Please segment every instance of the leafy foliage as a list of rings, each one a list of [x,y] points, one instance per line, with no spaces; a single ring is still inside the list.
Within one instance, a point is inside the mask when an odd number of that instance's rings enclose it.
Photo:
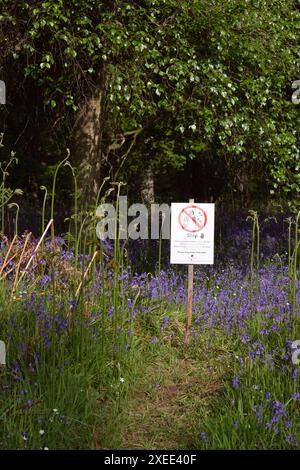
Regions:
[[[166,0],[112,1],[80,0],[16,1],[3,0],[3,12],[0,18],[1,34],[7,45],[3,65],[12,64],[25,78],[24,87],[33,81],[39,86],[49,116],[63,128],[67,117],[73,122],[86,100],[99,85],[99,75],[105,73],[105,105],[103,123],[106,132],[103,147],[118,135],[139,128],[143,129],[138,144],[132,151],[138,157],[124,166],[123,175],[129,180],[132,173],[143,172],[145,165],[157,172],[174,168],[175,172],[185,167],[190,159],[203,159],[209,156],[221,161],[220,169],[226,168],[228,188],[250,197],[257,192],[266,195],[266,188],[271,199],[287,201],[292,208],[299,195],[299,108],[291,103],[291,84],[297,78],[299,55],[297,30],[300,23],[300,12],[294,1],[277,0],[271,4],[265,0],[235,0],[228,2],[201,0]]]

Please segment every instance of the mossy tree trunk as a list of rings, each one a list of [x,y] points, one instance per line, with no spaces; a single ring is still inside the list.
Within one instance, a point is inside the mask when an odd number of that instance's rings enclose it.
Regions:
[[[101,164],[103,156],[103,146],[104,116],[104,106],[107,80],[103,69],[99,77],[98,86],[94,88],[93,93],[86,100],[75,123],[74,128],[73,153],[73,162],[78,171],[79,201],[80,205],[88,206],[94,203],[101,183]]]

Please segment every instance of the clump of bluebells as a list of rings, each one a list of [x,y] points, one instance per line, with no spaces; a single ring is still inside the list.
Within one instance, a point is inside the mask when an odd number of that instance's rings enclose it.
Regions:
[[[127,368],[138,337],[139,342],[155,348],[166,338],[177,334],[173,328],[178,312],[184,312],[187,296],[185,270],[165,266],[152,274],[135,270],[135,263],[113,263],[113,246],[107,242],[104,247],[105,256],[103,263],[95,263],[92,271],[83,279],[82,274],[91,257],[81,256],[78,261],[78,271],[74,270],[74,255],[59,237],[53,254],[51,240],[46,241],[43,256],[37,255],[1,319],[1,339],[9,345],[9,359],[0,392],[5,397],[3,415],[7,417],[0,431],[0,444],[2,448],[12,445],[29,448],[54,448],[60,446],[59,439],[66,445],[66,439],[74,434],[74,423],[87,423],[95,410],[86,408],[87,397],[97,395],[99,389],[109,389],[115,401],[120,399],[120,371]],[[251,275],[249,267],[249,251],[251,247],[251,225],[247,222],[235,227],[225,225],[228,232],[218,247],[215,266],[195,267],[194,285],[192,342],[204,335],[213,341],[214,336],[221,335],[232,343],[232,367],[226,373],[226,383],[223,400],[228,402],[212,420],[211,428],[199,429],[199,447],[239,447],[238,434],[243,435],[245,448],[284,448],[297,447],[300,441],[299,428],[299,412],[300,392],[298,368],[291,361],[291,343],[300,338],[298,326],[300,289],[299,281],[295,285],[296,309],[292,309],[291,278],[285,256],[269,258],[269,249],[279,250],[282,243],[273,223],[267,222],[262,227],[261,263],[258,272],[258,284],[253,301],[251,294]],[[5,269],[7,287],[14,281],[12,267],[18,262],[16,257]],[[16,421],[22,424],[15,438],[7,442],[7,436],[15,435],[8,429]],[[43,421],[43,434],[38,433],[34,420],[38,415]],[[8,245],[3,242],[0,248],[2,263]],[[0,305],[6,306],[7,291],[3,290]]]
[[[292,356],[296,351],[300,356],[299,346],[293,348],[293,341],[300,339],[299,316],[300,283],[296,283],[296,310],[292,312],[291,303],[290,277],[287,266],[273,260],[261,266],[259,273],[259,285],[257,302],[254,315],[250,316],[250,282],[246,270],[229,267],[223,269],[209,289],[202,285],[196,288],[201,308],[195,312],[195,323],[205,334],[212,334],[216,330],[229,337],[234,341],[235,349],[232,359],[232,375],[225,388],[228,399],[228,407],[221,401],[220,409],[207,423],[208,443],[199,442],[200,446],[206,448],[228,448],[228,438],[231,448],[281,448],[298,448],[300,441],[300,409],[298,403],[300,392],[298,365],[292,362]],[[243,437],[242,443],[237,440],[236,428]]]

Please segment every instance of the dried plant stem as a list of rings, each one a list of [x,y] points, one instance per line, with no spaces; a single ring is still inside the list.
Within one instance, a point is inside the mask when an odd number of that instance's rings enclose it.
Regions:
[[[32,233],[31,232],[27,234],[22,251],[20,257],[17,267],[16,271],[15,278],[12,290],[11,296],[13,295],[16,289],[18,277],[22,261],[24,256],[25,250]]]
[[[8,275],[16,269],[17,265],[15,264],[12,268],[4,273],[1,278],[2,279],[6,278]],[[30,255],[30,249],[25,255],[24,257],[27,257],[27,255]]]
[[[89,263],[87,268],[84,273],[83,279],[80,283],[76,291],[75,296],[77,298],[79,294],[84,281],[95,259],[98,253],[98,251],[95,251]]]
[[[4,265],[4,270],[6,266],[9,265],[9,264],[13,259],[17,257],[18,253],[15,253],[7,262],[5,266]],[[7,274],[8,274],[15,269],[15,266],[12,268],[7,272],[4,272],[6,273],[0,275],[0,279],[1,279],[7,276]]]
[[[53,219],[51,219],[48,223],[46,228],[35,248],[28,262],[19,279],[16,286],[17,287],[23,278],[27,271],[34,257],[46,234],[50,227],[53,223]]]
[[[2,274],[2,273],[6,266],[9,262],[11,260],[7,261],[11,251],[16,239],[17,239],[17,235],[15,234],[7,252],[3,263],[0,270],[0,278]]]

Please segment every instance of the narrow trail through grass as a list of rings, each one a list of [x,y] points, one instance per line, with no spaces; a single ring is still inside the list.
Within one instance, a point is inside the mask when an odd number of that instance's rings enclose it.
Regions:
[[[196,362],[190,359],[170,358],[170,362],[163,362],[160,358],[145,370],[145,378],[141,381],[139,389],[130,401],[127,411],[127,422],[121,434],[121,449],[171,449],[190,448],[195,440],[195,436],[199,433],[199,417],[209,405],[210,395],[220,391],[220,383],[217,378],[201,371]]]
[[[222,391],[222,384],[226,371],[226,365],[229,354],[227,350],[209,345],[207,338],[195,340],[190,349],[186,349],[181,341],[174,344],[168,341],[158,346],[152,357],[148,357],[147,363],[140,363],[137,380],[126,401],[108,429],[104,444],[105,449],[146,449],[150,450],[169,449],[192,449],[199,437],[201,423],[211,412],[215,401],[220,398]]]

